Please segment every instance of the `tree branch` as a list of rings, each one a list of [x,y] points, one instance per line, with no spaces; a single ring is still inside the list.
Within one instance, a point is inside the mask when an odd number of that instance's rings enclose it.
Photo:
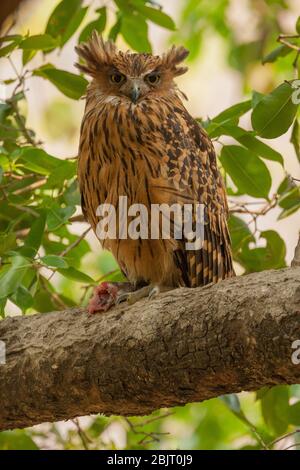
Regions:
[[[0,322],[0,339],[6,343],[6,364],[0,365],[0,429],[23,427],[47,421],[56,421],[94,413],[130,415],[146,414],[157,408],[174,406],[215,397],[226,393],[255,390],[267,385],[300,383],[300,366],[292,363],[292,342],[300,338],[300,267],[257,273],[228,280],[206,288],[178,289],[163,295],[153,301],[142,301],[130,307],[123,304],[104,314],[89,316],[83,308],[30,316],[9,318]]]

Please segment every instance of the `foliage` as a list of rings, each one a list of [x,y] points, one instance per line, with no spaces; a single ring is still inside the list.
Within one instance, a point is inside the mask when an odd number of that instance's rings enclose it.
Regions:
[[[147,52],[152,50],[148,27],[153,23],[169,31],[173,40],[182,41],[191,51],[190,59],[194,60],[202,53],[205,34],[218,34],[226,45],[228,64],[243,75],[246,94],[245,100],[206,120],[198,119],[219,147],[219,161],[225,177],[231,210],[230,227],[235,261],[245,273],[285,266],[286,247],[284,241],[274,229],[259,231],[258,220],[272,210],[280,210],[279,219],[287,218],[300,209],[300,190],[296,179],[286,173],[284,156],[263,139],[275,139],[288,131],[297,156],[300,161],[300,126],[298,105],[292,97],[299,96],[299,47],[300,41],[299,18],[291,35],[280,35],[280,47],[273,47],[278,34],[278,19],[280,12],[288,7],[284,0],[262,1],[264,14],[259,17],[258,38],[249,42],[239,42],[228,19],[229,0],[189,0],[183,3],[177,31],[173,20],[156,2],[143,0],[115,0],[113,13],[104,5],[93,11],[93,1],[86,5],[82,0],[62,0],[54,9],[43,32],[33,35],[7,34],[0,39],[0,61],[10,61],[15,75],[3,81],[3,89],[11,91],[0,103],[0,313],[3,318],[15,304],[22,313],[43,312],[85,303],[93,286],[102,279],[121,279],[118,268],[108,253],[102,253],[92,265],[85,267],[90,248],[86,238],[89,227],[79,236],[73,234],[69,227],[77,221],[80,203],[76,179],[76,159],[47,153],[35,133],[26,123],[26,92],[33,79],[47,80],[70,100],[78,100],[84,95],[87,83],[85,78],[67,70],[59,69],[49,61],[49,57],[59,53],[70,40],[85,41],[94,29],[115,41],[120,36],[133,50]],[[66,448],[112,448],[118,442],[109,438],[108,429],[116,425],[126,433],[124,447],[132,449],[165,447],[198,448],[272,448],[276,439],[300,425],[299,387],[276,387],[257,393],[255,402],[252,394],[225,397],[176,409],[170,413],[163,410],[148,418],[91,418],[83,430],[81,422],[74,421],[65,438],[58,425],[51,425],[39,431],[17,431],[0,433],[0,448],[36,448],[36,443],[50,438],[54,446]],[[263,94],[249,88],[249,70],[261,61],[273,68],[272,87]],[[278,188],[274,188],[270,162],[282,173],[282,182]],[[175,433],[179,425],[187,431],[183,440]],[[20,72],[15,65],[15,57],[22,54],[22,66]],[[249,116],[249,129],[239,123]]]

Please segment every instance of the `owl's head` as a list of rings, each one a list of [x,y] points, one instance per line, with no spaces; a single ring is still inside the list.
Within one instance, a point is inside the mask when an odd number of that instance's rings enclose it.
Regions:
[[[146,97],[157,96],[164,96],[170,89],[174,89],[174,78],[186,72],[188,67],[178,66],[187,56],[189,52],[183,47],[173,47],[161,56],[155,56],[151,54],[123,52],[117,50],[115,44],[109,41],[105,43],[101,36],[94,32],[90,40],[86,43],[78,46],[76,50],[79,56],[84,59],[85,64],[76,64],[77,68],[93,77],[93,83],[104,95],[123,97],[135,103],[142,100]]]

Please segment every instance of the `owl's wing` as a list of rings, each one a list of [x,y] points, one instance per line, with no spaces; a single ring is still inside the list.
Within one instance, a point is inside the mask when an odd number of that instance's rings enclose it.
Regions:
[[[194,287],[217,282],[234,274],[232,263],[231,245],[227,222],[228,210],[225,188],[223,181],[217,166],[216,157],[213,145],[206,133],[182,105],[174,107],[172,119],[162,124],[161,133],[167,135],[166,150],[167,157],[166,162],[168,177],[156,185],[158,190],[169,194],[169,203],[173,203],[178,201],[202,204],[204,208],[204,228],[202,248],[194,250],[186,250],[186,240],[179,241],[178,249],[174,252],[176,266],[181,270],[183,280],[186,285]]]

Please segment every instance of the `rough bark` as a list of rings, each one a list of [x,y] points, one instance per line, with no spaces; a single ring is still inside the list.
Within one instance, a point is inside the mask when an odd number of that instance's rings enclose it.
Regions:
[[[56,421],[94,413],[130,415],[146,414],[157,408],[174,406],[215,397],[226,393],[255,390],[267,385],[300,383],[300,367],[291,362],[292,342],[300,338],[300,267],[258,273],[232,279],[210,287],[194,289],[179,289],[163,295],[150,302],[146,300],[129,307],[124,304],[104,314],[89,316],[84,309],[79,309],[6,319],[0,322],[0,339],[7,344],[7,364],[0,366],[0,429],[23,427],[47,421]]]

